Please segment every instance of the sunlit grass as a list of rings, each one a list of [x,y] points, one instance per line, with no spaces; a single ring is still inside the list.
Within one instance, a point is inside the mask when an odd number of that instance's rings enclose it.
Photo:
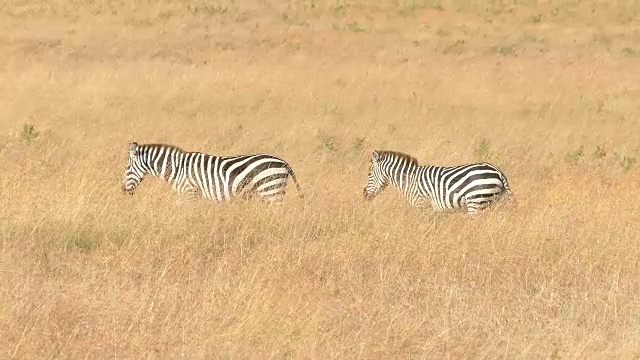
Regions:
[[[0,41],[0,127],[1,196],[0,201],[0,352],[2,358],[62,357],[329,358],[633,357],[638,355],[640,306],[638,202],[634,200],[640,183],[639,75],[634,53],[639,33],[624,24],[637,15],[634,9],[584,3],[578,6],[556,2],[536,7],[507,4],[503,7],[444,2],[309,7],[251,2],[212,5],[206,2],[104,3],[11,4],[3,8],[0,27],[6,41]],[[283,207],[275,208],[256,202],[219,205],[201,201],[178,205],[178,195],[158,179],[146,178],[133,197],[120,193],[129,141],[170,143],[186,149],[224,155],[267,151],[290,162],[306,194],[299,200],[292,186]],[[392,188],[369,203],[361,199],[372,149],[398,150],[416,156],[422,164],[449,165],[481,160],[493,163],[507,174],[516,201],[477,217],[416,211]]]

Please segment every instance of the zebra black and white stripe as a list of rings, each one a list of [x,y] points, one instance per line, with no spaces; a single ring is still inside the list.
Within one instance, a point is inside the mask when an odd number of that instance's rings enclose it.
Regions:
[[[451,210],[465,210],[471,214],[483,210],[504,195],[511,196],[511,192],[505,175],[496,167],[486,162],[447,167],[435,166],[420,166],[417,159],[404,153],[393,151],[381,151],[373,150],[367,184],[364,190],[364,198],[372,199],[390,184],[394,185],[409,201],[412,205],[423,208],[430,203],[436,211]]]
[[[283,200],[289,176],[293,179],[300,197],[304,197],[301,188],[289,164],[284,160],[269,154],[256,154],[233,156],[214,156],[198,152],[188,152],[178,147],[165,144],[139,144],[133,141],[129,146],[129,156],[121,191],[132,194],[146,174],[154,175],[170,183],[178,193],[185,194],[189,201],[201,196],[222,203],[236,197],[248,198],[256,194],[266,201],[278,203]]]

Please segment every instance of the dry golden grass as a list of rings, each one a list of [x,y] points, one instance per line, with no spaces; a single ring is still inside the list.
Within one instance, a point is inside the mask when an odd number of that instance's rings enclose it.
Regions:
[[[204,2],[62,2],[16,1],[0,5],[0,164],[4,170],[0,176],[0,358],[445,358],[631,358],[640,356],[640,227],[639,223],[640,93],[638,9],[629,2],[551,2],[501,6],[462,1],[381,3],[368,6],[333,3],[249,1],[242,5]],[[176,207],[177,195],[158,179],[147,179],[132,198],[119,193],[129,141],[165,142],[213,154],[271,152],[290,161],[307,195],[299,201],[292,191],[278,211],[256,202],[215,205],[202,201]],[[507,173],[517,202],[475,218],[416,212],[391,188],[370,204],[361,199],[372,149],[391,149],[411,153],[423,163],[443,165],[488,159]]]

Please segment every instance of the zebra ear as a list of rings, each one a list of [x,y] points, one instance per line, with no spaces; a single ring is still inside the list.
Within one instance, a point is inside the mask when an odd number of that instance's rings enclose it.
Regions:
[[[136,155],[138,146],[137,142],[131,142],[129,145],[129,150],[130,154]]]
[[[377,150],[373,150],[372,155],[372,160],[374,161],[378,161],[380,157],[380,156]]]

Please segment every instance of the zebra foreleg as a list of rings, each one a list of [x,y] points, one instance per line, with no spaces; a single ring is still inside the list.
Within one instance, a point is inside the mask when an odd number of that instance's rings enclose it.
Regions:
[[[198,197],[199,199],[199,193],[196,187],[189,187],[185,189],[184,189],[181,196],[176,200],[176,205],[180,207],[181,207],[186,203],[191,203],[195,202]]]
[[[188,202],[192,202],[196,201],[196,200],[199,196],[199,195],[197,191],[191,191],[193,192],[188,192],[185,197]]]
[[[415,207],[417,209],[422,211],[429,207],[431,205],[428,200],[422,197],[416,197],[418,198],[410,199],[410,201],[411,205]]]

